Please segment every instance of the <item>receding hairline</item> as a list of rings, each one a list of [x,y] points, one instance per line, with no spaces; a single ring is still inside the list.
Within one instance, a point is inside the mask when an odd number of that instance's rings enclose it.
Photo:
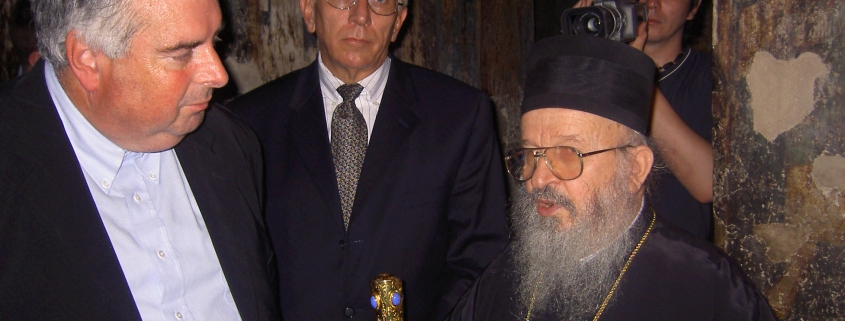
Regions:
[[[170,53],[181,50],[186,49],[193,49],[203,44],[206,40],[196,40],[192,41],[182,41],[175,43],[177,44],[167,46],[163,48],[155,49],[161,53]],[[224,23],[221,21],[220,25],[214,33],[214,39],[216,39],[219,34],[224,28]]]

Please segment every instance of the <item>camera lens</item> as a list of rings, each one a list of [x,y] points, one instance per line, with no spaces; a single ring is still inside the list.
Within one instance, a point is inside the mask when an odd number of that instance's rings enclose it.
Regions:
[[[585,29],[590,33],[596,33],[600,31],[601,25],[601,21],[596,17],[591,17],[586,21],[585,25]]]
[[[579,17],[577,28],[578,34],[595,36],[603,34],[602,18],[594,13],[587,13]]]

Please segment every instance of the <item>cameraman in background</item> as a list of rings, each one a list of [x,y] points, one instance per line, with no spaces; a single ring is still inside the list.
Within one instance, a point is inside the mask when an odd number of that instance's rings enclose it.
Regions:
[[[656,197],[652,197],[652,205],[658,213],[686,215],[665,218],[694,235],[712,241],[713,159],[711,142],[713,129],[711,54],[693,50],[684,42],[685,26],[689,25],[697,12],[702,0],[647,0],[649,12],[648,35],[643,51],[654,60],[658,68],[658,85],[660,94],[655,95],[650,134],[657,144],[661,156],[670,169],[659,176]]]
[[[647,37],[644,47],[639,48],[654,60],[658,72],[657,76],[658,86],[654,96],[650,130],[650,136],[657,145],[661,157],[668,166],[669,172],[658,173],[656,192],[649,196],[650,204],[660,216],[697,237],[712,241],[713,160],[711,143],[713,122],[712,107],[712,92],[711,55],[694,50],[684,43],[685,26],[689,26],[698,11],[702,0],[644,0],[648,10]],[[593,0],[580,0],[574,7],[585,7],[593,4]]]

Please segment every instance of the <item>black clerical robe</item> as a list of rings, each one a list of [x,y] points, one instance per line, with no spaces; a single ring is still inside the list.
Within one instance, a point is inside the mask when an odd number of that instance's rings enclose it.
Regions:
[[[736,264],[712,244],[694,237],[662,221],[658,216],[653,229],[632,262],[620,283],[612,301],[600,317],[600,321],[623,320],[776,320],[764,297],[760,294]],[[510,247],[493,262],[464,297],[454,311],[451,320],[526,320],[525,312],[521,311],[516,302],[515,288],[517,279],[512,259],[512,249]],[[534,313],[529,320],[555,320],[554,316],[538,315]],[[642,215],[639,219],[650,219],[650,215]]]

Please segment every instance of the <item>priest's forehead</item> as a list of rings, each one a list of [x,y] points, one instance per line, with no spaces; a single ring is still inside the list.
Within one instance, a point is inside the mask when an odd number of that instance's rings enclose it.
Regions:
[[[530,111],[522,116],[522,129],[521,146],[529,147],[571,146],[579,149],[594,148],[606,148],[605,144],[617,144],[630,130],[625,126],[606,118],[582,111],[563,108],[544,108]]]

